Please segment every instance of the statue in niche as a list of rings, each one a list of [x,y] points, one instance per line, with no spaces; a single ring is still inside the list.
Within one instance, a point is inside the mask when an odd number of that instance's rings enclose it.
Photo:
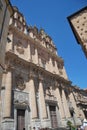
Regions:
[[[23,90],[24,90],[26,86],[25,85],[24,80],[22,76],[18,75],[16,78],[16,84],[18,89]]]
[[[53,96],[53,92],[52,87],[48,87],[48,91],[47,95]]]
[[[16,49],[19,53],[20,54],[24,54],[24,51],[22,43],[19,41],[18,40],[18,45],[17,43]]]
[[[40,29],[40,35],[41,39],[44,39],[45,41],[46,35],[46,34],[43,29]]]

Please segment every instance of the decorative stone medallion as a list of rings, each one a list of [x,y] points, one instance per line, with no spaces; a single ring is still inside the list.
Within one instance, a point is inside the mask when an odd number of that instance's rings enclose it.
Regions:
[[[16,84],[18,89],[23,90],[24,90],[26,86],[25,85],[23,77],[21,77],[20,75],[16,77]]]

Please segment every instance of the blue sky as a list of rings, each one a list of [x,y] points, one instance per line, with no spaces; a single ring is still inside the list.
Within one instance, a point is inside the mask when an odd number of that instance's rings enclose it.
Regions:
[[[12,5],[16,6],[18,7],[20,11],[25,17],[27,24],[32,26],[36,25],[39,29],[42,28],[44,29],[47,34],[51,36],[58,50],[58,55],[63,58],[65,65],[65,67],[69,80],[71,80],[73,85],[76,85],[80,87],[81,88],[87,88],[87,60],[80,46],[81,45],[78,45],[76,40],[73,34],[69,24],[67,20],[67,17],[84,7],[87,6],[87,0],[11,0]]]

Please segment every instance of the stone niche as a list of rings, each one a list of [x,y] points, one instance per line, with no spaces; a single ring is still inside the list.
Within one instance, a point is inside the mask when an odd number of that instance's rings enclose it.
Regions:
[[[26,86],[25,83],[24,79],[21,75],[17,75],[16,78],[16,83],[17,89],[22,90],[24,90]]]

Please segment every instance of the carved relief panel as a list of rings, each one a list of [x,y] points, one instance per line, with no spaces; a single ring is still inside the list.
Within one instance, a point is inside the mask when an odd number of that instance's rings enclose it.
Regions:
[[[46,69],[47,69],[47,64],[49,61],[48,53],[47,53],[42,50],[38,50],[38,53],[39,63],[41,66],[42,67]]]
[[[13,42],[14,46],[13,44],[14,48],[14,52],[16,53],[16,52],[20,54],[24,54],[24,48],[22,43],[20,39],[22,38],[15,36],[14,37]]]
[[[26,86],[25,83],[24,79],[20,74],[15,77],[16,84],[16,88],[20,90],[24,90]]]
[[[21,107],[26,106],[30,105],[29,104],[29,97],[28,93],[21,92],[19,91],[14,91],[14,104],[18,106],[23,106]]]
[[[28,48],[28,44],[27,40],[23,39],[21,36],[17,36],[15,33],[13,40],[13,47],[14,45],[13,49],[14,47],[14,52],[17,53],[21,54],[19,55],[23,54],[24,56],[25,50],[26,49]]]
[[[19,54],[24,54],[24,50],[23,45],[18,39],[16,49]]]

